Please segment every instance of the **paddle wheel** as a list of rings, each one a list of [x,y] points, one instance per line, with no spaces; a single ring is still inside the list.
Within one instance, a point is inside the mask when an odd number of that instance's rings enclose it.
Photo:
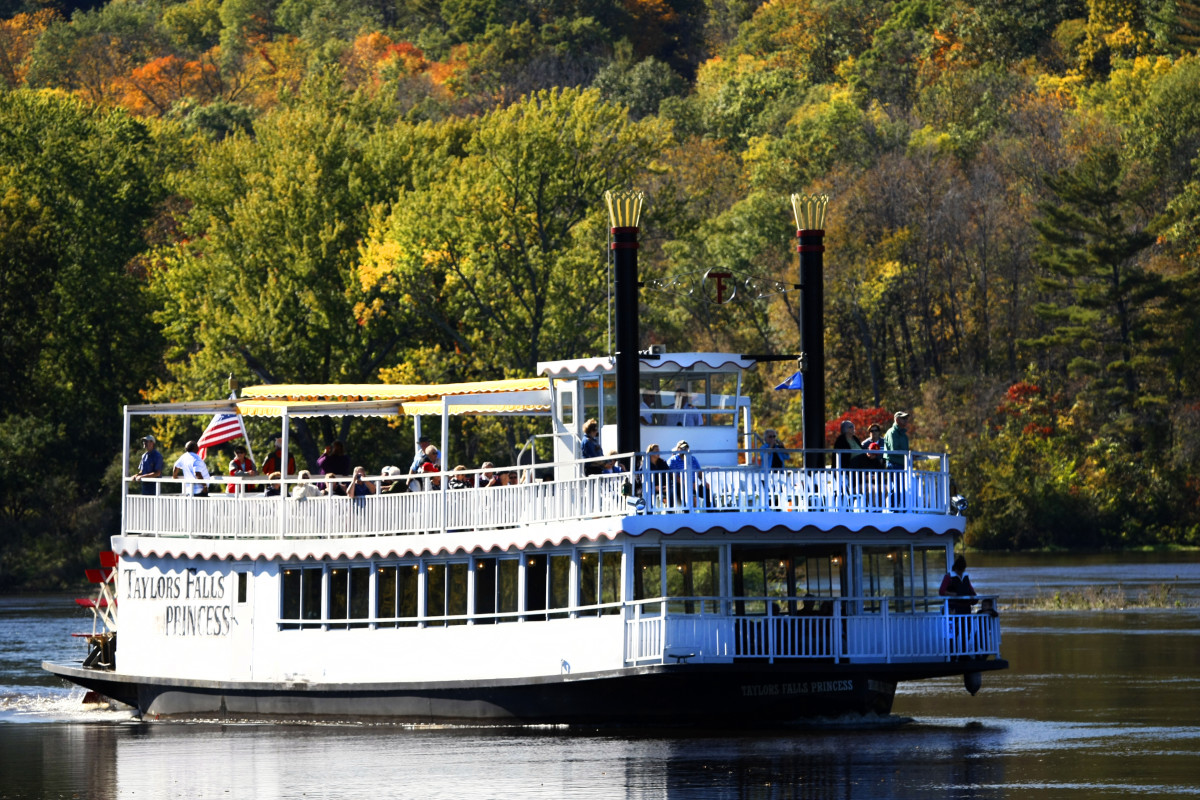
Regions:
[[[100,569],[86,569],[85,573],[89,582],[97,588],[94,597],[76,598],[77,604],[93,611],[93,625],[91,633],[77,633],[72,636],[86,638],[89,646],[89,653],[82,665],[89,668],[115,670],[115,658],[117,623],[117,602],[118,556],[115,552],[100,552]]]

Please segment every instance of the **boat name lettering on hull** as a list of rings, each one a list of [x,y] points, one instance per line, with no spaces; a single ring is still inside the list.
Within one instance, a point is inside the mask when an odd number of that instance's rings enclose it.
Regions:
[[[836,680],[789,683],[745,685],[741,686],[743,697],[771,696],[853,691],[853,680]]]
[[[229,635],[231,627],[231,610],[229,605],[171,605],[166,607],[165,620],[165,635],[172,636],[218,637]]]
[[[200,575],[188,573],[185,581],[179,576],[137,576],[134,569],[126,569],[123,581],[126,588],[126,599],[222,599],[225,595],[224,575]]]

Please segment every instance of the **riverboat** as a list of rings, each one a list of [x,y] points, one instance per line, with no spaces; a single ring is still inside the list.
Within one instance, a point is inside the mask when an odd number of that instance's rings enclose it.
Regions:
[[[835,451],[769,451],[757,438],[742,375],[758,365],[753,357],[718,353],[669,353],[657,348],[639,357],[640,439],[668,456],[686,439],[691,454],[678,469],[657,469],[645,452],[583,459],[584,420],[596,418],[604,451],[616,446],[614,358],[543,362],[535,379],[446,385],[258,386],[231,400],[126,407],[125,449],[150,416],[231,414],[278,419],[286,451],[291,419],[320,416],[411,416],[418,439],[423,419],[438,417],[442,453],[450,453],[450,418],[470,413],[543,417],[554,458],[542,464],[518,455],[517,483],[486,488],[451,488],[450,473],[428,473],[404,492],[306,496],[299,477],[222,477],[204,497],[182,478],[150,479],[150,495],[126,477],[121,522],[106,568],[92,576],[99,586],[92,652],[83,664],[44,663],[45,669],[137,710],[144,718],[301,719],[376,719],[406,722],[759,726],[846,715],[887,715],[900,681],[960,675],[976,690],[981,672],[1002,668],[999,619],[992,613],[953,613],[937,592],[964,526],[946,454],[904,453],[904,469],[858,468]],[[382,488],[397,475],[370,476]]]
[[[609,192],[615,345],[613,356],[540,363],[537,378],[447,385],[272,385],[247,388],[238,399],[126,407],[121,529],[101,570],[88,572],[97,588],[89,655],[80,665],[44,663],[45,669],[138,710],[143,718],[298,719],[374,719],[422,723],[740,726],[784,725],[812,718],[889,714],[898,682],[959,675],[973,695],[985,671],[1004,669],[994,597],[949,603],[938,591],[964,527],[964,502],[953,495],[947,454],[888,452],[890,466],[824,449],[822,257],[826,198],[793,194],[803,292],[800,370],[787,385],[804,389],[803,451],[780,451],[757,437],[744,375],[775,356],[638,349],[637,234],[642,198],[638,192]],[[449,454],[451,422],[458,415],[528,415],[542,419],[542,463],[535,439],[514,456],[517,479],[507,485],[455,489],[484,476],[485,470],[424,473],[410,481],[385,470],[369,479],[388,490],[354,497],[342,478],[321,477],[320,495],[300,476],[222,478],[233,490],[200,493],[194,481],[164,478],[132,483],[128,471],[132,430],[153,418],[188,415],[278,418],[283,452],[287,454],[292,420],[307,417],[379,416],[412,419],[418,444],[424,418],[438,417],[442,454]],[[732,274],[710,271],[712,302],[725,303],[737,293]],[[584,446],[593,419],[598,439]]]

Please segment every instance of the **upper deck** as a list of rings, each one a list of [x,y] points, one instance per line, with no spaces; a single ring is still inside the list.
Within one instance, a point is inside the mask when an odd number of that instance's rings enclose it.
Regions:
[[[553,461],[515,467],[521,482],[505,487],[453,489],[447,480],[421,479],[422,492],[376,493],[353,499],[342,496],[292,497],[303,482],[291,474],[273,482],[261,478],[214,478],[209,496],[196,498],[182,481],[166,478],[148,481],[154,493],[142,495],[136,482],[125,481],[121,534],[139,537],[235,540],[315,540],[409,535],[438,538],[411,547],[493,548],[655,533],[766,530],[963,532],[964,519],[952,508],[949,458],[944,454],[904,453],[904,469],[854,469],[835,451],[790,451],[773,468],[760,462],[749,401],[742,393],[742,373],[756,363],[750,357],[716,353],[644,354],[640,371],[642,448],[658,443],[665,459],[681,437],[690,441],[689,467],[678,471],[653,470],[641,452],[604,457],[623,469],[617,474],[588,474],[581,446],[586,420],[597,420],[602,447],[611,453],[616,443],[615,375],[611,357],[541,363],[541,378],[446,385],[264,386],[244,390],[243,399],[127,407],[126,442],[130,442],[131,419],[138,416],[235,414],[278,418],[285,450],[292,418],[326,416],[409,416],[418,435],[423,417],[440,417],[441,453],[450,454],[449,418],[466,414],[529,415],[546,418]],[[377,487],[396,477],[367,476]],[[271,546],[249,548],[267,554]],[[477,479],[482,469],[466,473]]]

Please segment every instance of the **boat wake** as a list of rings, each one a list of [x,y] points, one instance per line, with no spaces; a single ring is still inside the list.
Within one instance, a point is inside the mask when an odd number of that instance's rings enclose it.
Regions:
[[[43,687],[2,687],[0,691],[0,722],[19,723],[62,722],[119,722],[129,720],[134,716],[133,710],[126,707],[115,707],[108,702],[80,687],[59,689]]]

